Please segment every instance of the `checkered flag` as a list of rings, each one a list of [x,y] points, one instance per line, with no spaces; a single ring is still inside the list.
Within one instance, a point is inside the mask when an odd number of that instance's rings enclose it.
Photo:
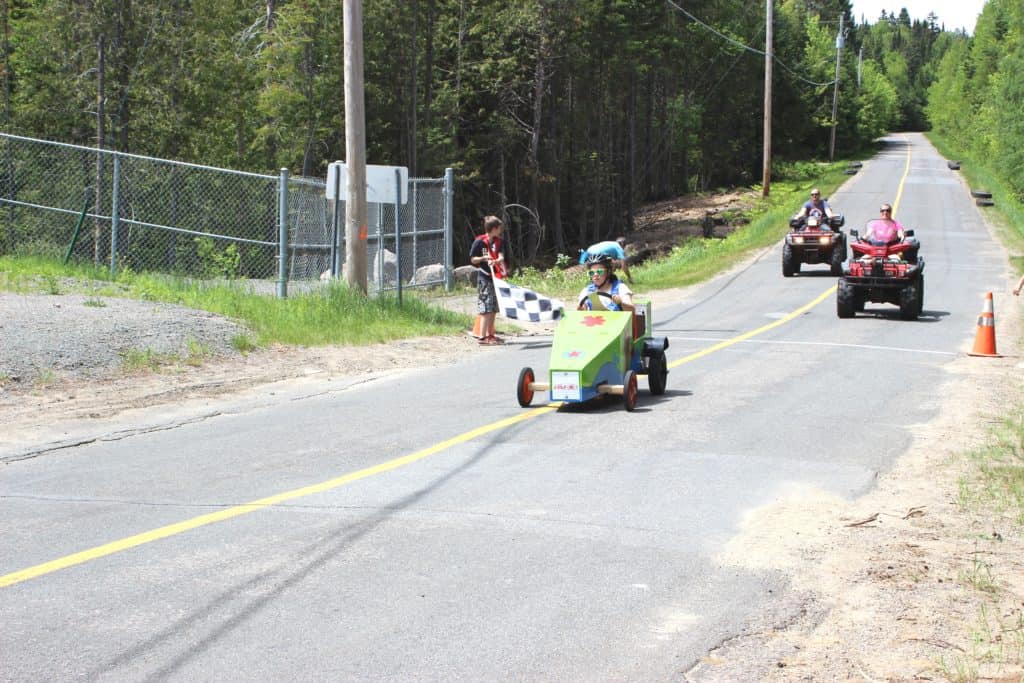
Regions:
[[[524,322],[546,322],[558,320],[562,315],[565,306],[561,301],[544,296],[526,288],[512,284],[495,276],[493,278],[500,311],[507,318]]]

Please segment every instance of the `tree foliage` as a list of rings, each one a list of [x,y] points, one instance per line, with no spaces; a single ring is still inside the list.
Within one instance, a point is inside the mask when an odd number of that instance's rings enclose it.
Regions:
[[[927,114],[936,131],[946,136],[958,147],[976,157],[988,159],[1020,200],[1024,200],[1024,121],[1020,118],[1024,107],[1024,6],[1013,0],[988,0],[978,20],[973,37],[958,35],[938,64],[935,80],[928,90]]]
[[[630,230],[636,209],[650,201],[729,185],[758,183],[762,173],[765,5],[739,0],[375,0],[363,6],[368,162],[409,166],[412,175],[438,177],[450,166],[458,179],[456,224],[466,244],[484,214],[505,214],[519,262],[543,259]],[[302,175],[323,176],[328,162],[344,158],[343,3],[333,0],[176,0],[148,4],[125,0],[7,0],[9,46],[5,51],[6,131],[268,173],[285,166]],[[990,20],[983,46],[965,47],[966,36],[951,36],[938,28],[934,14],[926,22],[885,15],[876,24],[853,25],[848,0],[779,0],[774,15],[773,154],[785,158],[823,157],[829,149],[840,16],[847,35],[839,72],[836,154],[851,153],[894,126],[923,128],[926,97],[931,91],[1019,98],[1021,89],[1002,64],[1002,41],[1011,17]],[[939,99],[926,109],[937,125],[969,128]],[[986,116],[1012,130],[1005,111],[986,110]],[[973,63],[967,71],[950,54]]]

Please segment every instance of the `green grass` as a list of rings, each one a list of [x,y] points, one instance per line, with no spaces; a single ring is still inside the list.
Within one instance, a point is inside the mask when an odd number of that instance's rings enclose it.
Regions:
[[[968,510],[985,506],[1011,514],[1018,525],[1024,526],[1024,405],[1017,405],[1009,410],[993,430],[986,446],[969,454],[976,465],[977,478],[973,481],[961,479],[958,502]]]
[[[43,388],[51,386],[56,383],[57,379],[56,374],[51,368],[38,368],[34,382],[34,383],[37,388]]]
[[[352,291],[342,284],[332,283],[313,293],[294,294],[285,299],[253,293],[243,284],[229,282],[212,284],[157,274],[138,274],[126,271],[111,279],[106,269],[80,264],[63,265],[58,259],[39,257],[0,257],[0,288],[21,293],[85,293],[92,296],[85,304],[96,306],[97,297],[129,297],[150,301],[167,302],[216,313],[243,322],[252,333],[233,339],[234,347],[243,352],[272,343],[314,346],[335,344],[358,345],[410,337],[449,334],[461,331],[473,323],[470,317],[438,308],[416,297],[405,297],[401,306],[392,296],[371,298]],[[152,364],[152,358],[126,358],[126,364],[144,366]]]

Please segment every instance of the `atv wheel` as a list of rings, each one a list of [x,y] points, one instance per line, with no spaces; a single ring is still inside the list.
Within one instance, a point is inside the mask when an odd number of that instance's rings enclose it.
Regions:
[[[918,317],[922,314],[923,310],[924,286],[923,274],[919,274],[916,287],[917,291],[917,303],[916,308]]]
[[[918,308],[919,290],[919,280],[909,284],[899,291],[899,298],[900,316],[901,320],[913,320],[917,319],[919,312]]]
[[[637,381],[635,372],[631,370],[627,370],[623,379],[623,400],[626,411],[631,412],[635,410],[637,403],[638,394]]]
[[[838,240],[833,247],[830,262],[831,275],[835,276],[839,276],[843,275],[843,263],[846,258],[846,247],[845,240]]]
[[[667,382],[667,376],[668,372],[666,358],[664,352],[660,352],[650,355],[648,369],[648,383],[649,389],[652,395],[661,395],[665,393]]]
[[[854,317],[856,307],[855,303],[856,295],[855,288],[844,280],[840,280],[838,284],[837,293],[837,314],[839,318],[850,318]]]
[[[799,269],[798,265],[794,267],[795,258],[792,247],[788,243],[783,246],[782,257],[782,273],[784,277],[792,277]]]
[[[530,386],[535,380],[534,372],[532,368],[528,367],[523,367],[520,373],[517,385],[517,399],[521,407],[528,407],[531,403],[534,396],[534,391]]]

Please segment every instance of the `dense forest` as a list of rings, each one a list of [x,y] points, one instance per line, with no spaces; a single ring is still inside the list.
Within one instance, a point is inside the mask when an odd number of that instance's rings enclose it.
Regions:
[[[409,166],[411,176],[436,177],[453,166],[458,182],[456,229],[470,235],[481,217],[514,204],[526,243],[520,246],[528,261],[631,229],[634,210],[649,201],[726,186],[761,182],[766,28],[766,3],[730,0],[367,0],[363,3],[368,163]],[[340,0],[2,0],[4,132],[259,172],[287,167],[297,174],[323,177],[327,162],[344,157],[343,4]],[[938,128],[965,145],[995,152],[1008,173],[1023,173],[1020,0],[989,0],[974,37],[945,31],[938,16],[912,20],[905,10],[855,25],[848,0],[782,0],[773,6],[773,173],[783,173],[786,160],[828,159],[837,68],[839,63],[836,157],[854,153],[887,130]],[[842,26],[842,51],[835,49]]]

